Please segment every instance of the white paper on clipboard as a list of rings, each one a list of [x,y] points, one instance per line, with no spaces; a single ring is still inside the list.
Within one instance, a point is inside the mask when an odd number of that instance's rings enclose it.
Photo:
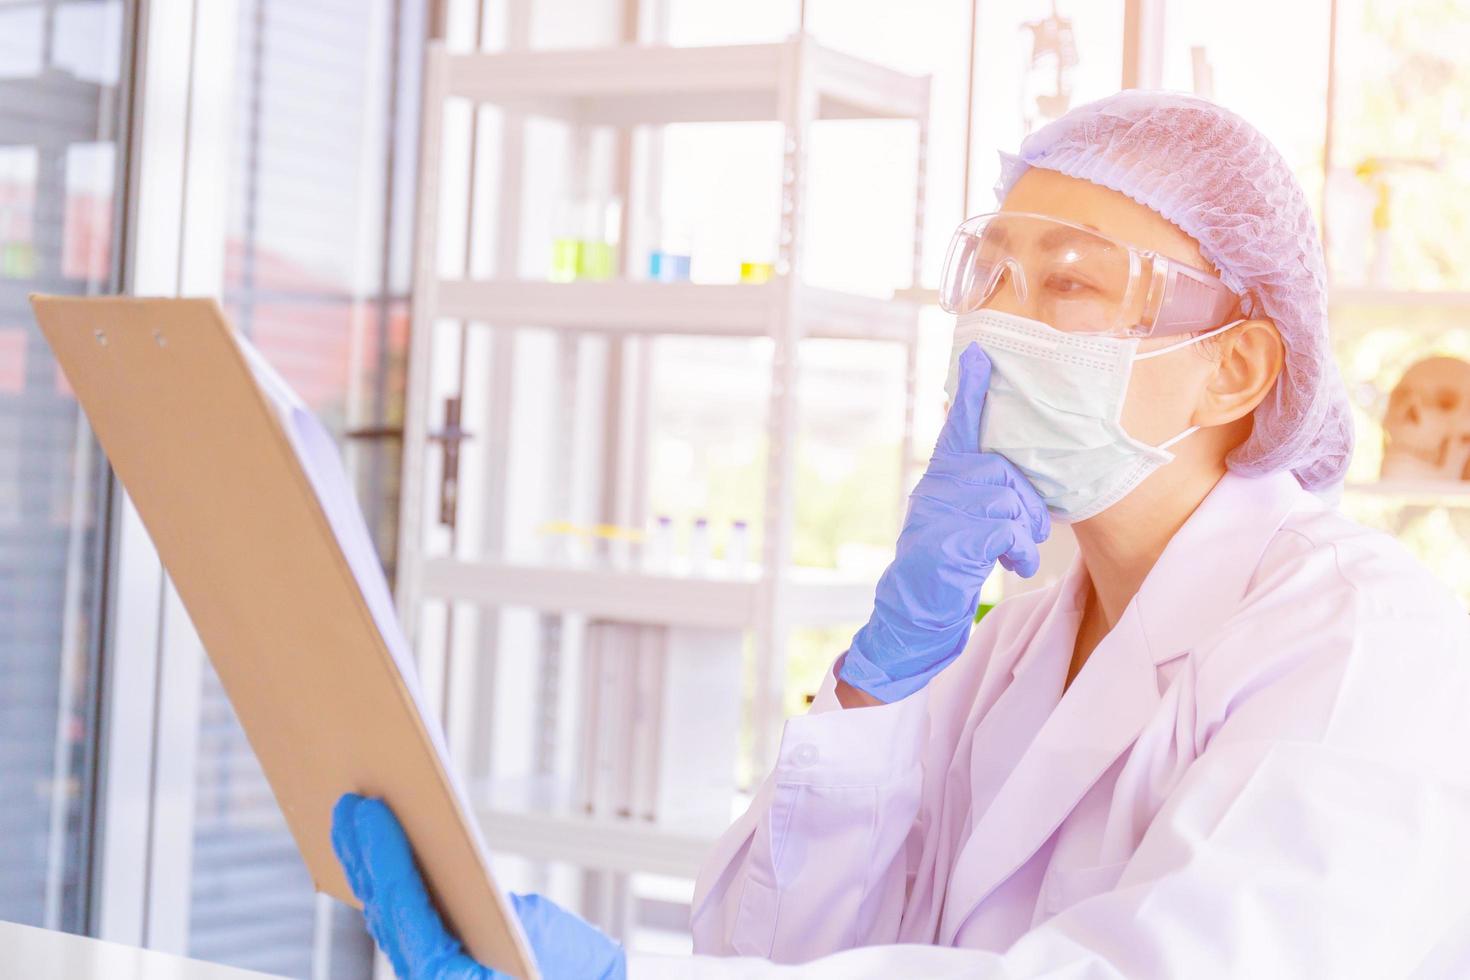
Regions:
[[[470,798],[449,753],[439,711],[424,698],[414,659],[396,613],[395,605],[358,501],[344,469],[336,442],[312,411],[249,340],[235,332],[234,337],[261,388],[278,415],[292,447],[313,488],[382,637],[388,647],[462,805],[471,813]]]

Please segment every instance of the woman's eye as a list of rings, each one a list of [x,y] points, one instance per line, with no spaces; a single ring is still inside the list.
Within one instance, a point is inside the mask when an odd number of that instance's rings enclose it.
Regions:
[[[1054,274],[1047,277],[1045,284],[1047,290],[1053,293],[1063,295],[1074,295],[1094,290],[1091,284],[1081,279],[1064,275]]]

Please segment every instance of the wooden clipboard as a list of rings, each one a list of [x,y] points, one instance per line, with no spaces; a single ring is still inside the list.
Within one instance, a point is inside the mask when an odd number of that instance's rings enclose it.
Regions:
[[[332,807],[342,793],[352,791],[384,798],[400,818],[445,921],[478,961],[525,979],[536,977],[533,957],[511,907],[492,879],[478,828],[457,789],[273,406],[261,390],[225,316],[212,299],[56,298],[32,296],[36,318],[122,484],[128,492],[192,620],[257,756],[318,890],[358,907],[329,842]]]

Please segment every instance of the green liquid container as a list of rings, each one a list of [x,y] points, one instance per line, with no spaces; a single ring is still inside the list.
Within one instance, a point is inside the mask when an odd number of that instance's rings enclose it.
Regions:
[[[568,282],[577,278],[582,261],[582,242],[574,238],[557,238],[553,240],[552,255],[549,277],[553,282]]]
[[[577,277],[590,280],[606,280],[613,277],[616,263],[616,247],[610,243],[594,241],[583,241],[580,254]]]

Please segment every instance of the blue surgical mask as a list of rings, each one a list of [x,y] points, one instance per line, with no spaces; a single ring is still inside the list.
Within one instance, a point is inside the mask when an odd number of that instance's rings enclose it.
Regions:
[[[1058,521],[1079,522],[1102,512],[1124,498],[1155,470],[1175,459],[1170,448],[1199,429],[1193,426],[1155,447],[1129,436],[1120,422],[1133,363],[1179,350],[1237,325],[1241,320],[1154,351],[1138,354],[1139,340],[1064,333],[1036,320],[993,310],[980,310],[957,318],[947,391],[952,401],[957,389],[959,355],[973,340],[991,360],[992,372],[981,423],[979,448],[1006,457],[1027,477]]]

